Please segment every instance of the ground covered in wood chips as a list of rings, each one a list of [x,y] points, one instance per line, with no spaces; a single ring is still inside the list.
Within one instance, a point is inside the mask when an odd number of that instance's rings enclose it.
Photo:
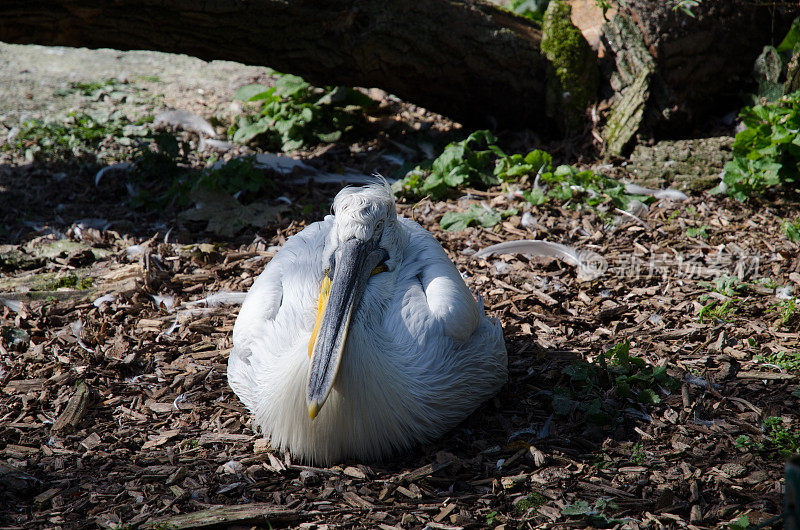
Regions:
[[[0,526],[29,528],[182,528],[215,524],[245,527],[515,528],[660,527],[712,528],[746,518],[755,523],[781,513],[784,458],[799,447],[800,307],[795,307],[800,278],[799,246],[784,235],[783,222],[798,218],[797,204],[780,198],[744,203],[698,191],[682,202],[660,201],[636,215],[601,215],[591,209],[529,204],[502,189],[463,190],[444,201],[400,202],[397,209],[435,234],[490,314],[502,319],[508,349],[510,377],[500,393],[439,441],[382,463],[346,462],[330,468],[313,467],[275,451],[251,428],[250,416],[226,384],[226,363],[238,307],[229,292],[245,292],[285,239],[324,215],[340,185],[288,184],[279,173],[267,174],[278,184],[284,209],[263,228],[246,227],[225,238],[206,231],[206,225],[181,218],[177,206],[156,210],[131,207],[124,177],[106,177],[96,186],[97,163],[68,158],[41,160],[13,150],[0,153],[0,327]],[[399,158],[416,163],[428,150],[419,133],[441,134],[457,127],[404,103],[390,102],[383,118],[374,120],[375,136],[299,153],[318,169],[342,173],[344,167],[367,173]],[[516,239],[544,239],[598,254],[604,273],[590,281],[579,281],[575,268],[555,260],[505,255],[475,260],[474,252],[493,243]],[[495,227],[444,233],[437,222],[445,212],[465,210],[473,203],[520,210]],[[185,106],[202,114],[204,94],[192,93]],[[629,177],[622,160],[605,169],[620,178]],[[505,139],[510,144],[537,147],[528,136]],[[190,147],[198,147],[195,135],[178,132]]]

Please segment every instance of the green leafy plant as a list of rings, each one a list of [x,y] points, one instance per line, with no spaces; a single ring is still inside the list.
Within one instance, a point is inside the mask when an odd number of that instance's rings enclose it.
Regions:
[[[511,209],[500,211],[474,203],[467,212],[446,212],[439,223],[445,231],[458,231],[466,229],[469,226],[477,225],[487,228],[491,228],[501,221],[501,219],[518,213],[517,209]]]
[[[772,364],[790,372],[800,372],[800,352],[776,352],[758,356],[757,360],[763,363]]]
[[[796,242],[800,242],[800,220],[793,221],[783,221],[782,229],[787,238],[791,241]]]
[[[417,198],[427,196],[438,199],[465,187],[486,187],[508,182],[517,182],[525,178],[534,179],[539,185],[522,191],[523,198],[535,206],[550,201],[580,205],[596,206],[606,204],[625,209],[633,198],[645,203],[654,201],[653,197],[626,193],[624,184],[589,170],[580,170],[567,164],[553,168],[551,156],[542,150],[534,150],[526,154],[506,154],[495,144],[496,138],[485,129],[474,132],[463,140],[448,144],[440,156],[432,161],[417,167],[392,186],[396,194]]]
[[[608,20],[607,13],[613,6],[612,0],[595,0],[595,4],[602,10],[604,20]]]
[[[775,309],[779,315],[781,325],[785,326],[791,322],[796,315],[798,303],[796,298],[792,297],[787,299],[781,300],[777,303]]]
[[[511,0],[508,4],[509,9],[518,14],[526,17],[539,23],[541,23],[543,19],[544,13],[550,0]]]
[[[633,463],[640,465],[644,464],[646,457],[643,444],[640,442],[635,444],[632,448],[630,459]]]
[[[591,525],[603,528],[617,525],[625,523],[625,521],[611,517],[606,514],[606,510],[615,510],[619,508],[613,501],[603,498],[599,498],[592,506],[588,501],[582,500],[577,500],[576,502],[566,505],[561,511],[562,515],[569,516],[581,516],[586,517]]]
[[[76,275],[66,275],[51,282],[46,285],[44,289],[53,291],[64,288],[83,290],[89,289],[93,284],[93,279],[89,277],[80,277]]]
[[[131,158],[133,166],[129,176],[129,192],[131,196],[130,203],[134,208],[157,209],[176,202],[180,205],[189,204],[186,195],[191,187],[189,180],[193,172],[186,167],[186,153],[188,149],[173,133],[159,132],[149,139],[138,143],[134,148]]]
[[[500,183],[500,179],[494,174],[495,160],[506,155],[494,144],[496,137],[484,129],[474,132],[463,140],[451,143],[446,146],[441,155],[431,162],[418,167],[410,172],[406,177],[396,182],[393,186],[395,193],[418,197],[429,195],[435,199],[441,199],[451,191],[467,186],[481,185],[485,187]],[[479,146],[486,146],[482,150]]]
[[[741,515],[731,522],[725,526],[730,530],[747,530],[750,526],[750,521],[748,515]]]
[[[701,284],[713,291],[729,297],[732,297],[742,292],[747,288],[747,284],[742,282],[735,276],[731,276],[727,274],[722,274],[710,282],[701,282]]]
[[[244,157],[242,158],[235,158],[220,166],[202,171],[195,185],[202,186],[212,191],[219,190],[232,195],[245,191],[254,194],[260,194],[267,191],[275,191],[276,183],[265,175],[264,171],[257,169],[253,157]]]
[[[665,366],[655,367],[647,364],[643,359],[630,355],[630,343],[626,342],[618,343],[591,363],[583,361],[573,363],[564,369],[564,374],[570,378],[571,387],[560,386],[553,389],[553,409],[556,414],[566,415],[575,410],[585,413],[590,422],[607,425],[617,418],[625,403],[634,403],[644,405],[660,404],[659,388],[669,389],[676,388],[678,384],[676,380],[667,374]]]
[[[339,140],[343,131],[348,131],[364,120],[364,109],[374,105],[374,101],[365,95],[351,88],[341,87],[314,87],[299,77],[287,74],[281,76],[273,86],[249,85],[242,87],[234,94],[235,99],[261,103],[260,112],[254,115],[243,115],[236,124],[229,129],[229,134],[234,142],[246,143],[256,139],[262,140],[268,147],[290,151],[311,145]]]
[[[692,10],[700,5],[703,0],[675,0],[672,7],[673,11],[680,11],[690,17],[695,18],[695,14]]]
[[[709,236],[707,231],[711,228],[707,225],[702,225],[695,227],[688,227],[686,230],[686,235],[689,237],[699,237],[707,240]]]
[[[777,101],[743,108],[740,115],[745,128],[737,134],[733,146],[733,159],[725,165],[721,185],[716,191],[725,191],[738,200],[743,201],[750,197],[762,194],[768,190],[780,187],[795,190],[800,189],[800,136],[797,132],[800,128],[800,92],[796,92],[783,97]]]
[[[546,504],[548,499],[542,494],[538,492],[534,491],[526,497],[515,504],[514,507],[518,512],[523,513],[527,512],[530,508],[538,508]]]
[[[796,425],[794,429],[788,428],[780,417],[769,417],[764,420],[765,433],[769,445],[776,450],[782,455],[787,456],[795,453],[800,450],[800,432],[796,429]]]
[[[726,318],[735,311],[736,305],[736,299],[730,298],[721,303],[717,300],[713,300],[705,304],[700,310],[698,314],[698,320],[700,323],[726,321]]]
[[[747,451],[776,455],[783,457],[796,453],[800,450],[800,433],[796,426],[792,428],[787,427],[784,421],[779,417],[767,417],[764,421],[764,435],[761,441],[747,435],[741,435],[734,441],[737,448]]]
[[[61,120],[29,120],[22,123],[17,132],[10,137],[2,147],[3,151],[15,151],[25,153],[25,157],[30,160],[37,159],[69,158],[86,156],[97,157],[96,152],[104,141],[110,138],[118,139],[131,136],[143,136],[148,134],[146,123],[151,120],[149,116],[133,122],[117,112],[106,115],[72,112]]]

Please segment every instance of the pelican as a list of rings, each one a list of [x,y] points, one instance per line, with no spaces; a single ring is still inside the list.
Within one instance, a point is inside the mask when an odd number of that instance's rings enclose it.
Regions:
[[[288,451],[305,462],[328,465],[347,460],[376,461],[443,435],[499,390],[507,378],[507,354],[499,320],[487,317],[436,238],[413,221],[397,215],[391,188],[384,182],[342,189],[334,199],[332,214],[289,238],[250,288],[235,323],[228,372],[229,385],[253,415],[253,422],[270,440],[271,447]]]

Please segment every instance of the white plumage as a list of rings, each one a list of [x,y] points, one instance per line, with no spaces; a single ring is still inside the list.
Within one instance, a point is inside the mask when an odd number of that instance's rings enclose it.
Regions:
[[[343,190],[334,199],[334,214],[290,237],[252,286],[235,324],[227,374],[231,388],[254,415],[254,422],[270,439],[273,447],[285,449],[311,463],[329,464],[351,458],[363,461],[377,460],[442,435],[498,391],[507,378],[507,356],[499,321],[486,317],[454,266],[433,236],[414,222],[396,215],[392,192],[385,183]],[[357,265],[368,262],[369,271],[350,275],[363,280],[360,290],[337,295],[337,283],[343,284],[348,260]],[[328,310],[318,302],[326,275],[333,277]],[[335,300],[353,300],[352,317],[332,308]],[[341,332],[341,356],[325,353],[336,343],[336,329]],[[347,249],[354,245],[365,248],[359,258],[348,258]],[[349,326],[325,322],[336,317],[349,319]],[[329,388],[325,383],[325,373],[331,378]]]

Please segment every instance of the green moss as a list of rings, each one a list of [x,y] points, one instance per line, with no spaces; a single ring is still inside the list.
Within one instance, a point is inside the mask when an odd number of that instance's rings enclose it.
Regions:
[[[56,279],[50,282],[46,285],[44,290],[54,291],[63,288],[83,290],[89,289],[93,283],[93,279],[86,277],[79,277],[75,275],[68,275]]]
[[[571,6],[560,0],[550,2],[544,16],[541,50],[549,62],[547,88],[546,111],[550,117],[560,117],[561,124],[567,131],[580,127],[584,120],[585,110],[596,97],[599,80],[599,71],[595,54],[578,28],[571,23]]]
[[[527,512],[531,508],[538,508],[543,505],[547,502],[547,498],[539,492],[534,491],[524,499],[521,500],[515,504],[515,509],[522,513]]]

